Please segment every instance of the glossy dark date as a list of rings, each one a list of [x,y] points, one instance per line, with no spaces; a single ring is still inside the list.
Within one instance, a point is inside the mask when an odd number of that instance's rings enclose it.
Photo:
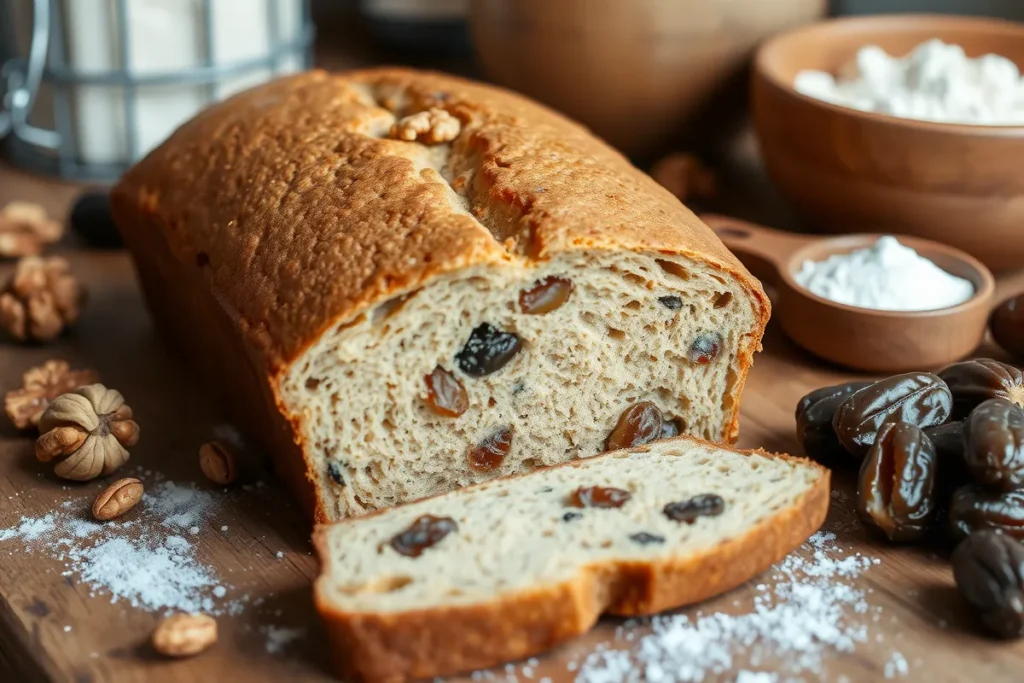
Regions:
[[[840,405],[833,418],[833,426],[840,443],[854,456],[863,457],[875,442],[883,426],[900,421],[924,428],[940,425],[947,421],[952,408],[952,397],[947,386],[938,376],[929,373],[913,372],[894,376],[877,382],[855,393]]]
[[[820,388],[808,394],[801,399],[796,408],[796,427],[797,439],[802,446],[806,455],[820,461],[832,461],[838,456],[844,455],[845,451],[839,442],[833,426],[833,418],[838,407],[856,392],[871,385],[869,381],[856,381]]]
[[[934,446],[920,428],[912,424],[900,422],[883,426],[875,444],[869,451],[861,466],[858,489],[857,510],[862,520],[869,526],[880,530],[889,540],[898,542],[915,540],[927,533],[935,518],[937,506],[936,486],[937,460]]]
[[[1003,398],[1019,405],[1024,405],[1024,374],[1018,369],[1010,365],[992,359],[982,358],[953,364],[939,372],[938,376],[945,381],[953,397],[954,405],[954,417],[958,419],[967,417],[973,409],[988,399]]]
[[[978,531],[960,543],[952,555],[953,570],[957,588],[966,601],[974,610],[982,624],[991,632],[1003,638],[1024,638],[1024,547],[1016,540],[1004,534],[991,531]]]
[[[1015,356],[1020,358],[1024,357],[1024,292],[1005,300],[994,310],[990,318],[990,330],[995,341],[1004,349]]]
[[[953,494],[949,508],[949,520],[951,532],[955,538],[962,539],[974,532],[987,529],[1001,532],[1020,540],[1024,539],[1024,491],[1020,490],[1007,492],[992,491],[981,485],[972,484],[960,488]]]
[[[1024,411],[1014,403],[1002,398],[988,399],[975,408],[966,422],[964,432],[964,457],[968,467],[977,481],[1003,491],[1013,490],[1024,486]]]
[[[938,462],[938,468],[939,486],[944,495],[950,493],[956,488],[973,482],[973,477],[967,467],[964,455],[964,443],[963,439],[964,421],[956,421],[925,429],[924,432],[932,442],[935,448]]]

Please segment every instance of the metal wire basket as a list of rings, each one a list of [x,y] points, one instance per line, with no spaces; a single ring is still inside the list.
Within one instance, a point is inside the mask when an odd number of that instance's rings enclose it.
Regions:
[[[0,134],[12,162],[25,168],[77,180],[108,181],[114,179],[185,120],[210,103],[275,76],[309,68],[313,31],[308,0],[0,0]]]

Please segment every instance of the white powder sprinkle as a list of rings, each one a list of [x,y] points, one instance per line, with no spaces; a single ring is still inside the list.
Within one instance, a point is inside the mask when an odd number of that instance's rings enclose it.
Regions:
[[[906,658],[899,652],[893,652],[890,659],[886,664],[884,668],[884,675],[886,679],[890,679],[907,675],[909,671],[909,667]]]
[[[180,485],[172,482],[162,482],[160,486],[159,495],[151,495],[147,492],[143,500],[148,511],[154,515],[162,518],[162,524],[171,527],[188,528],[194,526],[203,519],[214,503],[214,497],[210,492],[201,490],[193,486]]]
[[[219,440],[223,441],[237,448],[241,448],[244,446],[243,439],[237,428],[230,424],[225,423],[216,426],[213,430],[214,437]]]
[[[305,636],[305,629],[301,628],[286,628],[271,625],[260,628],[266,638],[265,645],[266,651],[271,654],[275,654],[279,653],[292,642]]]
[[[276,551],[275,557],[278,559],[282,559],[284,558],[284,554],[282,551],[278,551],[277,553]]]
[[[112,602],[125,601],[133,606],[154,610],[204,611],[216,614],[234,611],[234,605],[217,605],[212,598],[223,598],[228,590],[214,575],[213,569],[198,560],[192,543],[187,537],[167,531],[175,528],[200,530],[196,524],[214,514],[216,497],[195,487],[164,481],[151,486],[144,495],[139,515],[133,520],[101,525],[85,516],[92,499],[91,495],[61,503],[55,511],[37,519],[23,518],[17,526],[0,530],[0,542],[21,540],[27,552],[46,552],[65,564],[64,576],[75,577],[91,588],[93,594],[108,594]]]
[[[755,672],[743,670],[739,672],[735,680],[735,683],[774,683],[778,680],[775,675],[765,672]]]
[[[72,630],[72,626],[70,625],[66,625],[63,627],[63,631],[66,633],[71,632]]]
[[[719,677],[743,663],[773,669],[777,674],[741,670],[738,680],[744,683],[771,682],[807,673],[821,674],[826,653],[854,651],[856,644],[867,641],[867,628],[851,616],[870,611],[863,592],[848,583],[877,562],[858,554],[843,557],[832,533],[817,533],[803,547],[812,554],[809,560],[793,554],[774,568],[774,585],[756,593],[750,613],[734,615],[724,613],[660,616],[644,621],[626,622],[619,637],[648,622],[653,632],[636,638],[634,647],[624,649],[600,648],[584,660],[575,679],[579,683],[691,682]]]
[[[222,525],[220,528],[220,531],[223,532],[227,532],[229,529],[230,528],[226,525]]]
[[[55,528],[55,514],[51,513],[41,518],[35,519],[24,517],[21,518],[19,526],[4,530],[0,530],[0,541],[5,541],[16,538],[20,538],[29,541],[36,540],[41,536],[50,532]]]
[[[201,529],[197,526],[191,526],[188,531],[192,535],[198,535]]]

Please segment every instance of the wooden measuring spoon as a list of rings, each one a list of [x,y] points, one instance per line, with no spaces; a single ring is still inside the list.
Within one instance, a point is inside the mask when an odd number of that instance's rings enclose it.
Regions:
[[[952,247],[921,238],[897,236],[900,241],[948,272],[973,282],[975,296],[958,306],[926,311],[886,311],[845,305],[817,296],[797,283],[794,277],[805,260],[821,261],[834,254],[846,253],[872,245],[881,234],[857,234],[828,238],[785,232],[720,215],[701,215],[702,219],[749,268],[778,289],[774,316],[791,339],[815,355],[852,368],[869,372],[892,373],[934,368],[959,360],[976,349],[983,339],[994,293],[994,279],[990,271],[973,257]]]

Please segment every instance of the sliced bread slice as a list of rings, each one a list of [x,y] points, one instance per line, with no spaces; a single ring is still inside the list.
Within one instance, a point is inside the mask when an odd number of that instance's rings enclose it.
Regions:
[[[788,456],[739,451],[684,437],[504,478],[316,529],[314,539],[323,567],[315,586],[316,603],[327,628],[339,672],[347,679],[389,683],[478,669],[536,654],[590,629],[601,614],[643,615],[702,601],[743,583],[776,562],[818,529],[826,515],[829,497],[829,471],[809,461]]]

